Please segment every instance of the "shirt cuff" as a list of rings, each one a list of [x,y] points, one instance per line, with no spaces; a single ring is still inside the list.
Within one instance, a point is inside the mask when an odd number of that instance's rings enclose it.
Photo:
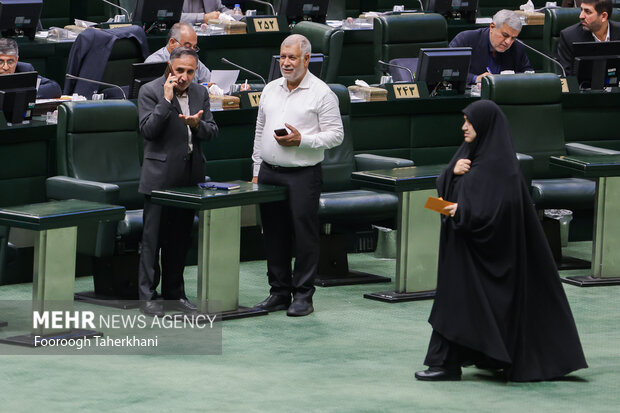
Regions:
[[[257,177],[259,173],[261,164],[260,163],[256,164],[257,163],[253,164],[253,177],[255,176]]]
[[[312,148],[312,145],[315,139],[315,136],[313,135],[302,135],[301,138],[299,146],[301,148]]]

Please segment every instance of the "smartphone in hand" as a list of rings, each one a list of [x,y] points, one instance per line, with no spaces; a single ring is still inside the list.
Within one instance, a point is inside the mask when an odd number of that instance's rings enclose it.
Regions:
[[[289,134],[289,133],[285,128],[281,128],[279,129],[275,129],[274,132],[277,136],[284,136]]]

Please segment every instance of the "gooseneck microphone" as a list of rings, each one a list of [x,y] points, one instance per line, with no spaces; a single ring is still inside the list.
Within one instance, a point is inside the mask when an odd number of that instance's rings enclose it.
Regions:
[[[264,78],[258,74],[250,70],[232,62],[231,62],[225,58],[221,58],[221,62],[231,65],[241,70],[253,75],[257,77],[262,81],[265,86],[266,82]]]
[[[269,6],[271,9],[273,15],[277,17],[277,13],[275,11],[274,6],[270,3],[266,1],[260,0],[248,0],[248,1],[260,4]]]
[[[518,39],[514,39],[516,41],[528,49],[532,51],[541,56],[547,60],[552,62],[556,65],[559,66],[562,72],[562,77],[566,79],[566,73],[564,68],[559,61],[549,56],[526,44],[522,41]]]
[[[75,80],[79,80],[95,84],[111,87],[116,88],[120,90],[125,100],[127,99],[126,95],[122,88],[120,86],[113,84],[80,77],[70,74],[66,74],[65,77],[69,79]]]
[[[126,15],[128,20],[127,23],[131,23],[131,14],[124,8],[119,5],[113,3],[107,0],[100,0],[107,4],[123,11]]]
[[[405,66],[393,64],[394,63],[388,63],[381,60],[378,60],[378,64],[379,63],[386,66],[393,67],[405,70],[410,74],[412,83],[413,82],[415,82],[415,76],[411,69]]]

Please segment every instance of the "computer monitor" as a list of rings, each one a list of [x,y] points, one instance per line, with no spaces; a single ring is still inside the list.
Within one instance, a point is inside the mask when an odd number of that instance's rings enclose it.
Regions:
[[[168,62],[141,63],[134,63],[131,67],[131,80],[129,87],[128,99],[137,99],[140,87],[149,82],[163,75],[168,64]]]
[[[308,69],[311,73],[320,78],[321,74],[322,66],[326,57],[320,53],[311,53],[310,58]],[[280,64],[280,55],[274,55],[272,57],[268,81],[269,82],[276,79],[281,77]]]
[[[571,73],[577,77],[580,88],[585,89],[600,90],[606,87],[617,87],[619,83],[620,57],[620,41],[600,42],[591,41],[593,42],[574,42],[574,55],[575,57]]]
[[[36,99],[37,72],[23,72],[11,74],[0,75],[0,107],[8,124],[19,124],[26,120],[31,119],[32,115],[31,110],[34,106]]]
[[[133,21],[138,24],[145,26],[160,25],[169,28],[174,24],[180,21],[184,0],[137,0],[133,16]]]
[[[0,0],[0,31],[3,37],[7,37],[17,35],[24,35],[34,39],[42,8],[42,0]]]
[[[424,48],[420,49],[416,74],[416,80],[426,82],[432,96],[442,92],[451,91],[463,94],[466,87],[471,57],[471,47],[460,47],[458,48]]]
[[[281,0],[278,15],[285,15],[289,23],[307,20],[320,23],[325,23],[329,0]]]
[[[461,19],[471,23],[475,23],[478,4],[478,0],[428,0],[426,10],[428,12],[434,12],[442,15],[448,19]]]

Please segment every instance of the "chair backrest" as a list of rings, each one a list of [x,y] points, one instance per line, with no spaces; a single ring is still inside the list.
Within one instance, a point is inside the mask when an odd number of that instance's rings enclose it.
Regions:
[[[417,57],[421,48],[442,47],[447,47],[447,23],[443,16],[433,13],[427,14],[410,14],[383,16],[374,19],[374,54],[375,64],[379,59],[387,62],[396,58],[412,58]],[[376,68],[376,72],[379,76],[382,71]]]
[[[322,163],[323,183],[322,189],[324,192],[348,190],[353,188],[350,177],[355,168],[355,163],[353,149],[353,144],[350,123],[350,99],[348,90],[345,86],[336,84],[329,84],[330,88],[337,96],[339,100],[339,105],[344,131],[344,138],[342,143],[338,146],[325,151],[325,156]]]
[[[561,172],[553,170],[549,167],[549,156],[566,154],[562,119],[561,88],[561,82],[557,75],[546,73],[541,74],[527,74],[489,76],[482,79],[482,98],[492,100],[500,106],[508,119],[515,150],[533,157],[534,161],[532,178],[536,179],[553,178],[564,176]]]
[[[57,134],[57,166],[58,174],[85,180],[116,184],[120,189],[119,202],[128,209],[141,209],[143,204],[143,196],[137,192],[141,168],[140,164],[141,154],[137,107],[131,102],[123,100],[103,100],[105,101],[67,102],[59,106]]]
[[[325,59],[322,66],[320,78],[325,82],[330,83],[335,82],[340,62],[340,58],[342,51],[344,34],[343,30],[332,28],[323,24],[305,21],[302,21],[294,26],[291,33],[304,35],[310,42],[312,46],[312,53],[321,53],[325,55]]]
[[[129,38],[125,39],[120,39],[116,40],[113,47],[102,77],[102,81],[118,85],[129,85],[131,81],[131,65],[135,63],[142,63],[143,61],[141,50],[139,45],[134,39]]]

